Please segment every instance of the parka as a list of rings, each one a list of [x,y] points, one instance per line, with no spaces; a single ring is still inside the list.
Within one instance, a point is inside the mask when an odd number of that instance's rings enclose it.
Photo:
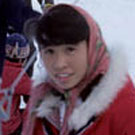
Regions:
[[[12,133],[19,127],[23,120],[23,115],[21,114],[19,106],[20,106],[20,96],[28,96],[30,95],[30,91],[32,83],[32,82],[28,75],[25,73],[15,88],[15,91],[13,97],[11,109],[10,115],[10,119],[7,121],[2,123],[2,127],[3,135],[8,135]],[[7,60],[6,59],[4,66],[4,68],[2,78],[3,79],[2,86],[2,90],[6,90],[6,88],[10,88],[10,87],[17,77],[22,70],[22,64],[20,63],[11,62]]]
[[[135,129],[134,131],[135,125],[135,90],[133,84],[130,78],[127,74],[127,70],[125,68],[124,70],[125,63],[126,62],[121,60],[123,56],[119,56],[120,58],[116,57],[118,56],[117,51],[112,55],[114,55],[112,59],[112,64],[109,70],[106,75],[102,78],[101,82],[92,90],[91,96],[88,97],[86,101],[81,104],[78,108],[75,108],[74,112],[71,117],[70,122],[72,128],[78,130],[74,133],[70,133],[73,135],[91,135],[89,134],[96,135],[134,135],[135,133]],[[49,112],[49,103],[53,104],[57,102],[57,98],[49,96],[43,98],[47,90],[45,90],[46,84],[42,83],[40,85],[33,90],[33,94],[31,95],[35,95],[31,101],[32,102],[40,101],[41,102],[48,103],[48,105],[44,104],[45,105],[41,107],[41,114],[35,118],[34,123],[31,120],[31,125],[29,119],[27,119],[27,124],[29,123],[31,128],[29,128],[29,134],[27,134],[26,130],[26,126],[23,131],[22,135],[59,135],[59,130],[55,123],[50,122],[52,120],[48,121],[44,118],[48,117],[47,113]],[[44,128],[46,124],[47,128]],[[38,100],[38,99],[42,99],[43,100]],[[47,106],[47,108],[44,107]]]

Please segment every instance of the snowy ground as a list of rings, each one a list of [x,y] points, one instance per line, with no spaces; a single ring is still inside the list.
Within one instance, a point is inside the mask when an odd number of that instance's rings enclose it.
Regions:
[[[135,36],[135,11],[135,0],[90,0],[55,0],[55,3],[75,3],[80,6],[87,10],[95,19],[101,27],[103,34],[108,46],[110,47],[115,46],[119,46],[124,49],[128,57],[129,71],[130,74],[133,79],[134,83],[135,81]],[[36,0],[33,0],[33,6],[36,10],[40,10],[40,8]],[[36,69],[35,74],[39,71],[37,70]]]

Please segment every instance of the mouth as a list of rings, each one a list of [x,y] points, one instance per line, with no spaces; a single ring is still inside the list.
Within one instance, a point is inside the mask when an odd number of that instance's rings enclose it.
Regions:
[[[71,74],[67,73],[59,73],[61,74],[56,74],[55,76],[58,81],[62,83],[66,82],[70,79],[73,74],[69,73]]]

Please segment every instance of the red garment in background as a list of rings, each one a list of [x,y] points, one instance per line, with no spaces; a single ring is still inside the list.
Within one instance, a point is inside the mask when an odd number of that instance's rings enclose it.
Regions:
[[[15,89],[15,90],[12,101],[11,112],[10,111],[11,116],[9,121],[7,122],[3,122],[2,128],[3,134],[4,135],[9,135],[9,134],[14,132],[20,125],[22,121],[22,119],[23,119],[19,109],[20,103],[20,96],[23,95],[28,95],[30,94],[31,84],[31,80],[29,76],[25,73],[19,82]],[[22,64],[18,63],[8,62],[10,61],[5,61],[5,62],[2,78],[3,79],[2,82],[2,89],[10,87],[17,77],[22,70]]]

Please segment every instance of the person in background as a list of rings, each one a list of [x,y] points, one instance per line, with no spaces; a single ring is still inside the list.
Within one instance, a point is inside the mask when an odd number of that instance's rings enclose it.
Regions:
[[[3,68],[5,56],[5,48],[6,36],[8,32],[14,31],[18,33],[23,33],[23,26],[26,20],[27,20],[32,17],[35,17],[40,15],[41,14],[36,11],[35,11],[25,3],[27,1],[21,0],[0,0],[0,85],[2,81],[2,78],[1,80]]]
[[[3,71],[2,78],[3,82],[2,83],[2,90],[5,90],[10,87],[23,69],[23,66],[27,59],[30,53],[30,48],[29,44],[27,40],[22,34],[14,33],[13,34],[8,36],[6,42],[6,57]],[[7,121],[2,123],[2,130],[3,134],[1,135],[18,135],[21,133],[23,118],[24,117],[19,107],[20,105],[20,97],[23,96],[28,99],[29,95],[30,95],[30,91],[32,83],[31,79],[30,78],[27,73],[24,73],[24,74],[19,82],[15,88],[15,90],[13,94],[13,98],[11,106],[10,117],[11,118]],[[23,114],[25,112],[24,110]],[[7,102],[6,104],[8,104]],[[6,107],[5,109],[7,109]]]
[[[31,96],[29,102],[28,114],[23,130],[22,135],[135,135],[135,89],[131,80],[128,74],[126,59],[122,49],[116,48],[109,50],[104,40],[98,25],[88,13],[80,7],[66,4],[58,4],[48,9],[39,19],[35,20],[33,27],[35,33],[30,33],[32,38],[37,41],[40,51],[40,55],[47,73],[47,76],[41,72],[34,82],[39,82],[32,90]],[[46,76],[40,83],[39,81],[41,76]],[[28,27],[31,24],[27,23]]]

